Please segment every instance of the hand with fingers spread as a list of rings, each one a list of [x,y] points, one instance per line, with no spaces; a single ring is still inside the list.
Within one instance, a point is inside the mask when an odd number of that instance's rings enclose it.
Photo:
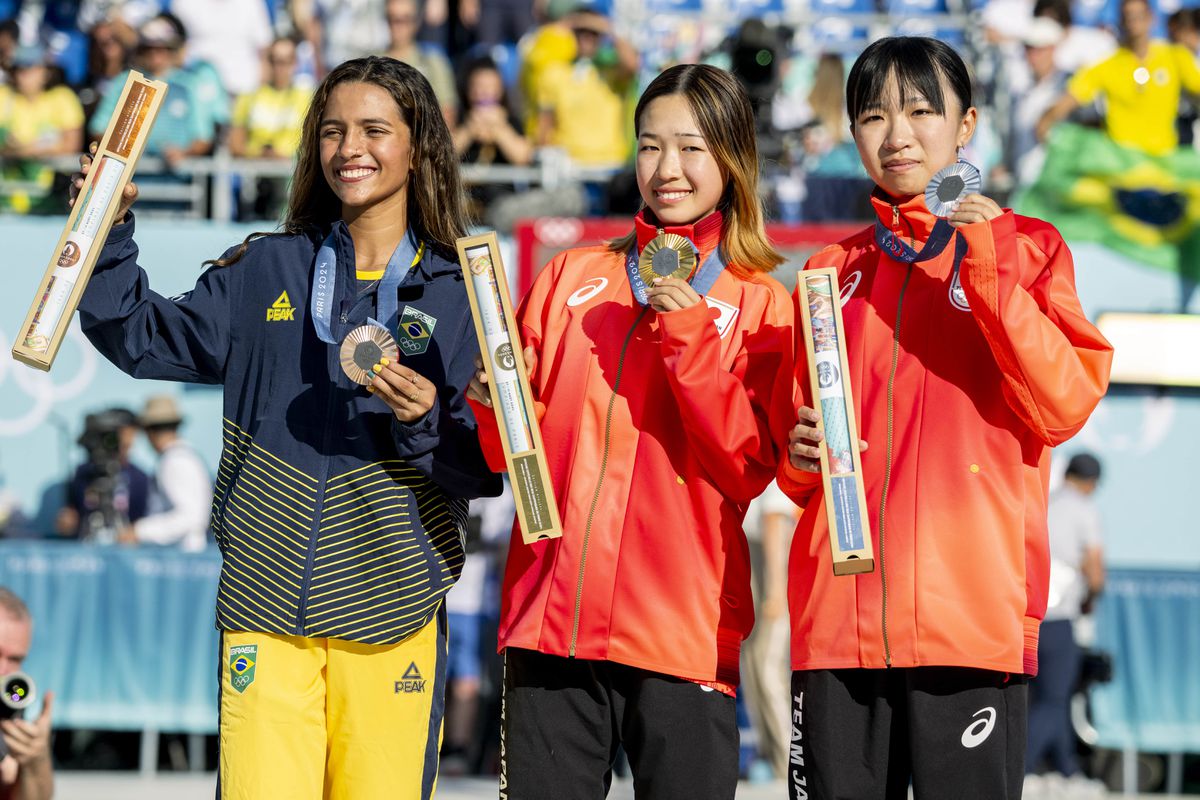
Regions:
[[[490,391],[487,385],[488,379],[482,363],[482,358],[477,356],[475,360],[476,371],[467,388],[466,394],[467,398],[488,407],[492,406]],[[522,353],[527,374],[532,374],[536,361],[536,357],[532,346],[526,346]]]
[[[386,357],[373,367],[375,377],[367,390],[384,401],[393,411],[397,419],[406,423],[415,422],[425,416],[437,401],[437,388],[430,381],[406,366],[392,361]]]
[[[653,285],[647,289],[647,300],[649,305],[659,312],[666,312],[685,309],[701,302],[701,298],[686,281],[676,278],[660,278],[655,280]]]
[[[821,468],[819,443],[823,440],[824,436],[819,424],[821,417],[820,412],[810,407],[802,406],[797,409],[798,424],[789,432],[788,449],[789,461],[794,468],[808,472],[819,473]],[[860,439],[859,444],[860,451],[866,451],[868,447],[867,441]]]
[[[952,226],[959,227],[977,222],[989,221],[1003,215],[1003,210],[994,200],[980,194],[970,194],[958,201],[954,211],[947,219]]]
[[[88,174],[98,146],[95,142],[89,146],[89,152],[80,156],[81,172],[73,175],[69,187],[68,205],[73,207],[82,188],[85,176]],[[138,197],[138,190],[135,183],[131,182],[124,188],[119,208],[114,218],[114,225],[123,224],[131,207]]]

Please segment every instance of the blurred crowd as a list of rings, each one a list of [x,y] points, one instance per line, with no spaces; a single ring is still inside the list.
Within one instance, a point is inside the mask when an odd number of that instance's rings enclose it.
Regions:
[[[130,67],[171,84],[146,152],[161,159],[163,178],[141,168],[142,181],[181,179],[184,160],[222,152],[238,159],[280,162],[278,170],[247,171],[246,185],[236,186],[242,219],[276,219],[286,196],[286,178],[312,87],[332,65],[366,54],[386,54],[411,64],[430,79],[463,162],[484,170],[471,180],[475,217],[502,230],[519,216],[627,214],[638,201],[629,176],[632,100],[643,83],[674,60],[703,60],[727,67],[744,80],[757,109],[771,216],[786,222],[856,219],[865,213],[863,174],[844,118],[846,65],[871,34],[853,27],[832,38],[815,34],[836,10],[814,2],[809,17],[783,25],[782,19],[674,20],[674,51],[601,0],[0,0],[0,155],[5,181],[0,210],[62,214],[62,158],[57,172],[46,160],[71,155],[102,135]],[[984,171],[985,189],[1002,198],[1036,180],[1050,123],[1066,118],[1099,125],[1115,100],[1096,77],[1069,83],[1118,53],[1134,39],[1168,40],[1193,61],[1200,35],[1196,9],[1182,8],[1165,17],[1143,1],[1133,20],[1121,0],[939,0],[902,9],[856,0],[849,12],[925,13],[942,28],[928,30],[966,51],[975,70],[981,126],[967,157]],[[500,167],[542,163],[550,151],[582,171],[569,189],[550,190]],[[1174,61],[1153,71],[1149,86],[1194,90],[1188,71]],[[1170,111],[1179,143],[1192,144],[1196,109],[1185,95]],[[691,46],[677,44],[691,31]]]

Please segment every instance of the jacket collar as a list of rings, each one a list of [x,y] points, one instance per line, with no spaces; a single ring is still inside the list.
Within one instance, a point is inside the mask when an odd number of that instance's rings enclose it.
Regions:
[[[319,246],[326,236],[332,234],[334,238],[339,261],[339,273],[343,270],[341,263],[344,259],[349,266],[345,268],[353,274],[353,242],[346,223],[342,220],[336,220],[330,225],[323,226],[318,232],[317,245]],[[448,273],[461,273],[460,263],[445,258],[439,254],[426,241],[424,253],[415,271],[427,280]],[[404,283],[410,282],[414,279],[410,276]]]
[[[647,209],[643,209],[634,218],[639,253],[647,244],[657,236],[660,228],[666,233],[681,235],[691,241],[699,251],[699,257],[702,262],[720,243],[724,228],[722,212],[718,209],[692,224],[679,226],[662,226],[654,215]]]
[[[923,242],[927,239],[938,219],[928,209],[924,201],[924,195],[920,194],[899,198],[893,197],[877,187],[871,194],[871,202],[878,218],[885,227],[917,242]]]

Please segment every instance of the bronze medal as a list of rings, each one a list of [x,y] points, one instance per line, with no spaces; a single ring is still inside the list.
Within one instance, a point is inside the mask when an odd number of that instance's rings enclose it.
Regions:
[[[340,348],[340,363],[347,376],[356,383],[363,385],[369,385],[374,377],[373,367],[386,357],[392,361],[398,361],[399,348],[397,343],[390,333],[383,327],[375,324],[367,324],[356,328],[347,335]]]

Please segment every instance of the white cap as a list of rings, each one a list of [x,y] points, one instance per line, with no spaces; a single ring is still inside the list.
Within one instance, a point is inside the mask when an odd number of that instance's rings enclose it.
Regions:
[[[1021,41],[1028,47],[1043,47],[1054,46],[1060,43],[1064,37],[1064,32],[1062,26],[1054,20],[1047,17],[1034,17],[1029,22],[1021,36]]]

